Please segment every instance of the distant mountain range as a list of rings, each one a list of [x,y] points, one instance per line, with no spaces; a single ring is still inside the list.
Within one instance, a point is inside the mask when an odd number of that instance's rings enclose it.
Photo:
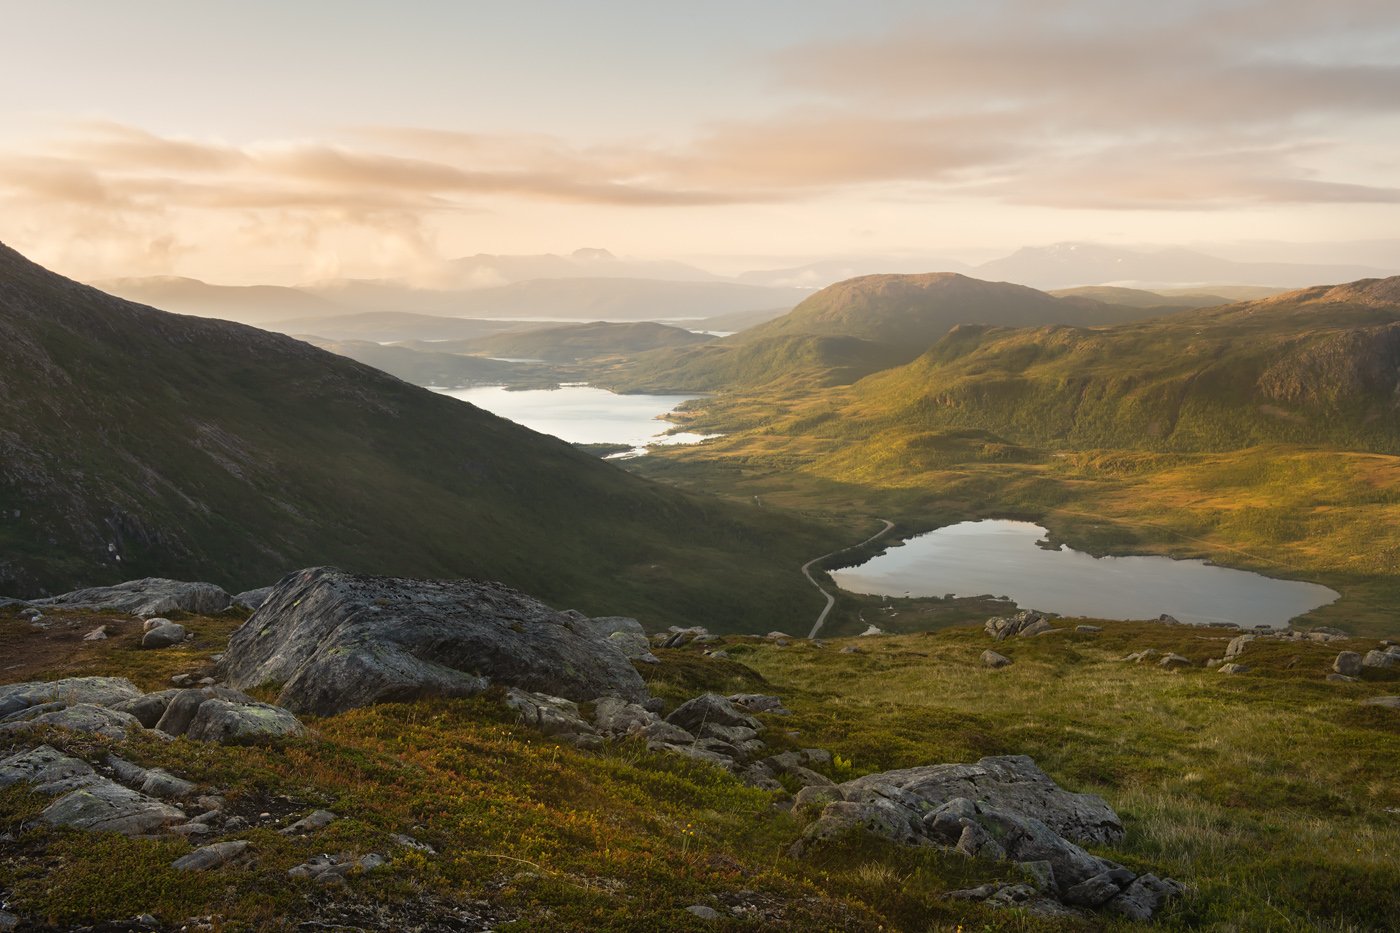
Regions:
[[[355,570],[402,575],[499,579],[565,606],[596,614],[638,614],[654,626],[703,618],[712,628],[761,630],[808,621],[820,600],[795,569],[806,557],[832,549],[826,532],[804,521],[685,493],[644,481],[564,443],[300,341],[239,324],[175,315],[136,305],[50,273],[0,245],[0,498],[0,595],[29,596],[150,575],[213,580],[233,590],[267,584],[298,567],[329,563]]]

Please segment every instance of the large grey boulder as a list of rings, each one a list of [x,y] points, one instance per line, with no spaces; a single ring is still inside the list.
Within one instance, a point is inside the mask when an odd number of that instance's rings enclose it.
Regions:
[[[279,582],[260,608],[233,635],[219,667],[222,678],[233,687],[248,688],[265,684],[282,685],[278,703],[295,711],[327,715],[359,706],[431,696],[460,696],[478,693],[494,683],[582,702],[609,695],[640,702],[648,697],[643,681],[623,654],[592,626],[502,585],[469,581],[427,581],[357,575],[328,567],[295,572]]]
[[[221,612],[229,607],[232,598],[222,588],[210,583],[178,581],[160,578],[147,578],[121,583],[113,586],[86,588],[53,597],[31,601],[33,605],[80,610],[112,610],[146,617],[181,611],[197,614],[207,614]]]
[[[1400,666],[1400,654],[1374,649],[1367,652],[1362,659],[1362,666],[1377,669],[1385,669]]]
[[[181,692],[179,689],[169,689],[135,697],[113,705],[111,709],[131,714],[146,728],[155,728],[167,709],[174,696]]]
[[[1110,844],[1121,841],[1126,832],[1116,813],[1103,799],[1095,795],[1070,792],[1060,787],[1027,755],[985,757],[974,764],[938,764],[867,775],[840,785],[846,800],[859,799],[882,787],[894,787],[936,807],[956,798],[966,798],[1036,818],[1065,838],[1081,844]]]
[[[157,649],[175,646],[181,644],[185,641],[187,632],[184,626],[173,622],[165,621],[165,623],[151,628],[144,633],[141,644],[144,649]]]
[[[220,686],[208,686],[174,691],[154,728],[173,736],[183,735],[193,740],[214,741],[226,744],[237,744],[303,734],[306,728],[292,713],[283,708],[260,702],[240,691]]]
[[[1358,652],[1350,651],[1342,651],[1337,655],[1333,665],[1334,672],[1348,677],[1358,677],[1362,670],[1362,657]]]

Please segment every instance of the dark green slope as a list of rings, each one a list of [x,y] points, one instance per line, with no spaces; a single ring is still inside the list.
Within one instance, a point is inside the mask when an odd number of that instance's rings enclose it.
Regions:
[[[1022,443],[1188,450],[1221,450],[1271,442],[1326,444],[1359,450],[1400,454],[1400,277],[1304,290],[1271,298],[1097,330],[1063,327],[1015,330],[980,327],[959,327],[912,364],[870,377],[856,387],[852,411],[907,431],[967,426],[997,432]]]
[[[479,338],[465,345],[473,351],[498,357],[533,359],[562,363],[611,355],[632,354],[669,347],[688,347],[713,341],[713,337],[672,326],[653,322],[616,323],[611,322],[593,322],[584,324],[544,327],[520,333],[508,333]]]
[[[651,624],[684,621],[731,629],[794,625],[814,614],[821,600],[794,569],[833,543],[820,529],[659,487],[498,417],[289,338],[226,322],[174,315],[135,305],[57,276],[0,246],[0,593],[24,596],[148,575],[211,580],[233,589],[270,583],[292,568],[323,563],[386,574],[498,578],[559,605],[594,613],[635,613]]]
[[[633,391],[660,387],[693,390],[758,387],[796,378],[809,385],[839,385],[912,360],[958,324],[1033,326],[1048,324],[1090,325],[1135,320],[1162,313],[1161,309],[1124,307],[1078,298],[1062,300],[1034,289],[1008,283],[980,281],[953,272],[912,275],[869,275],[841,282],[818,291],[785,315],[705,347],[647,353],[613,382],[617,387]]]

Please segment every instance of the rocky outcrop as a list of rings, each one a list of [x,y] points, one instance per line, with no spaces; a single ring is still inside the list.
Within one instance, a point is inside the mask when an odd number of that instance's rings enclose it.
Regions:
[[[185,735],[191,739],[235,744],[299,735],[306,731],[302,723],[286,709],[257,701],[240,691],[218,686],[209,686],[162,693],[170,694],[166,707],[154,728],[173,736]]]
[[[1024,610],[1009,617],[995,617],[988,619],[984,625],[984,631],[996,641],[1002,641],[1010,637],[1026,637],[1056,631],[1048,616],[1033,610]]]
[[[251,610],[259,609],[273,589],[272,585],[237,593],[231,597],[233,605]]]
[[[59,703],[65,706],[84,703],[102,706],[113,706],[142,696],[142,692],[128,679],[115,677],[78,677],[49,681],[25,682],[0,686],[0,717],[42,704]]]
[[[0,726],[0,736],[29,732],[41,727],[50,726],[75,732],[101,736],[114,739],[123,739],[130,728],[140,728],[140,722],[132,715],[90,703],[81,703],[50,708],[56,704],[43,704],[9,715]]]
[[[327,567],[293,573],[279,582],[262,606],[233,635],[218,670],[231,686],[244,688],[267,684],[282,685],[278,703],[298,712],[329,714],[369,704],[431,696],[474,695],[494,683],[581,702],[611,695],[638,702],[648,697],[643,682],[623,653],[590,625],[499,584],[464,581],[426,581],[356,575]]]
[[[231,605],[231,596],[221,588],[209,583],[176,581],[160,578],[145,578],[111,586],[81,589],[53,597],[31,601],[32,605],[77,610],[109,610],[147,617],[182,611],[197,614],[220,613]]]
[[[797,796],[797,811],[818,813],[790,853],[799,858],[817,844],[837,842],[851,832],[870,833],[902,845],[940,847],[969,857],[1018,862],[1036,883],[1029,885],[997,884],[955,893],[954,897],[986,901],[992,906],[1025,907],[1041,900],[1036,912],[1068,916],[1085,907],[1145,920],[1182,886],[1137,873],[1084,850],[1084,844],[1105,845],[1121,841],[1125,831],[1115,812],[1099,797],[1062,790],[1027,756],[1001,756],[982,759],[974,765],[943,764],[870,775],[827,788],[809,788]]]
[[[185,819],[183,811],[160,800],[100,775],[87,763],[62,753],[46,744],[0,761],[0,788],[23,782],[40,794],[57,797],[40,815],[39,819],[52,825],[79,829],[109,831],[130,835],[140,835],[153,832]]]

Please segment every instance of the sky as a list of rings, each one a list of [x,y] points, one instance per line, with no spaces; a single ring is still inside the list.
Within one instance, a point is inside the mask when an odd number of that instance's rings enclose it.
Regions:
[[[446,259],[478,253],[532,254],[595,247],[638,258],[683,259],[725,273],[841,257],[918,256],[978,259],[1055,241],[1174,245],[1267,258],[1379,261],[1400,239],[1400,7],[1392,0],[1114,0],[651,2],[465,2],[73,0],[0,0],[0,241],[78,279],[175,274],[224,283],[297,283],[339,277],[398,277],[429,282]]]

